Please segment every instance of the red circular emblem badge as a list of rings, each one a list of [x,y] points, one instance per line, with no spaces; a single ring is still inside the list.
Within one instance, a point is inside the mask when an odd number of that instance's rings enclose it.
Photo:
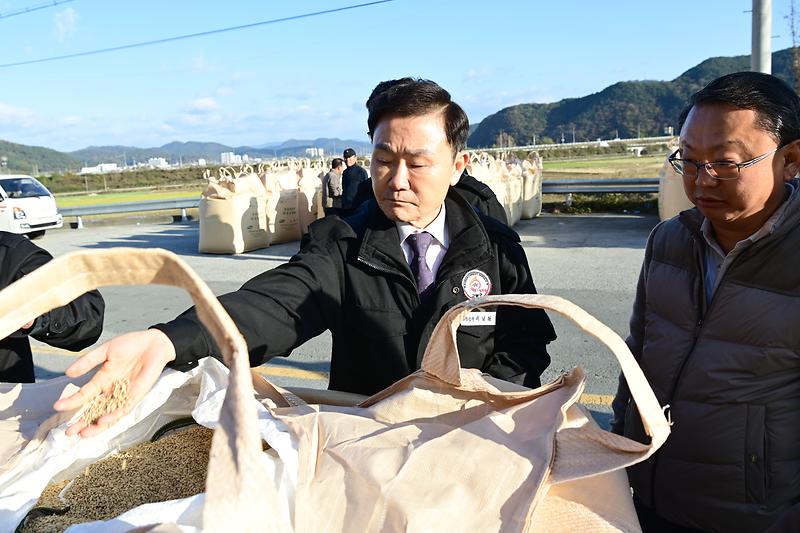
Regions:
[[[462,280],[462,288],[465,296],[469,299],[473,299],[485,296],[491,293],[492,284],[490,279],[487,274],[479,270],[471,270],[465,274]]]

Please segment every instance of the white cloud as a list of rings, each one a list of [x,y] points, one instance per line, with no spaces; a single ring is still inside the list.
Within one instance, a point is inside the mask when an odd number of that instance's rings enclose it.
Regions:
[[[479,68],[472,68],[468,70],[465,74],[464,79],[465,82],[473,82],[486,79],[492,76],[493,72],[489,67],[481,67]]]
[[[228,86],[219,86],[215,91],[215,95],[221,97],[230,96],[235,93],[234,92],[233,88],[232,88]]]
[[[0,124],[4,129],[12,131],[32,127],[38,120],[36,113],[30,109],[13,106],[0,102]]]
[[[218,110],[220,107],[216,100],[212,97],[201,97],[203,98],[198,98],[189,103],[187,107],[187,112],[194,114],[203,114]]]
[[[526,103],[545,103],[554,101],[553,97],[538,87],[534,86],[511,91],[490,89],[459,97],[455,99],[465,108],[471,123],[476,123],[489,115],[497,112],[506,107]]]
[[[271,105],[249,107],[247,111],[231,111],[211,97],[199,97],[193,101],[185,103],[182,109],[157,115],[130,112],[115,116],[101,115],[55,115],[0,102],[0,136],[5,140],[22,144],[42,146],[64,151],[72,151],[91,145],[121,145],[145,147],[159,146],[175,140],[215,141],[235,146],[262,144],[269,141],[299,138],[334,137],[368,140],[363,132],[366,113],[361,105],[355,110],[346,105],[335,106],[311,105],[301,102],[270,102]],[[190,108],[204,111],[190,113]]]
[[[70,7],[56,13],[54,17],[55,21],[55,31],[59,42],[63,42],[67,38],[72,35],[75,31],[78,19],[78,16],[75,10]]]
[[[235,71],[231,76],[231,81],[236,82],[243,81],[255,78],[256,74],[254,71],[246,70],[244,71]]]
[[[191,60],[191,67],[194,71],[199,72],[207,72],[213,70],[213,65],[210,63],[208,61],[202,53],[198,53],[193,56]]]

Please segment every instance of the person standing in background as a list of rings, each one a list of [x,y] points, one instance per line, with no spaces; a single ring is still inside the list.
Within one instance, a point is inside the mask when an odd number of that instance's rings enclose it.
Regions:
[[[342,176],[344,165],[342,158],[334,158],[331,163],[331,169],[322,179],[322,185],[323,203],[326,216],[337,214],[341,211],[342,203]]]
[[[358,162],[357,156],[353,148],[346,148],[343,153],[343,158],[347,168],[344,171],[342,177],[342,216],[347,216],[353,212],[358,205],[355,201],[360,183],[369,179],[367,171]]]

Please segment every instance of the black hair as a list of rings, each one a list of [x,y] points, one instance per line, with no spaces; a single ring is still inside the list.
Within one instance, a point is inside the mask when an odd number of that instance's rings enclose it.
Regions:
[[[454,156],[466,146],[469,124],[466,114],[458,104],[452,101],[451,94],[433,81],[417,78],[405,77],[400,79],[383,81],[375,87],[366,103],[368,114],[368,133],[371,140],[379,122],[387,115],[406,117],[420,116],[439,110],[443,113],[446,137],[453,151]]]
[[[756,126],[774,137],[780,148],[800,138],[800,99],[795,91],[785,82],[774,76],[758,72],[738,72],[717,78],[692,96],[689,104],[682,112],[679,119],[679,130],[682,128],[691,109],[696,105],[715,104],[727,104],[740,109],[753,110],[756,114]]]
[[[333,158],[331,163],[331,167],[332,169],[336,169],[340,167],[344,164],[344,162],[342,158]]]

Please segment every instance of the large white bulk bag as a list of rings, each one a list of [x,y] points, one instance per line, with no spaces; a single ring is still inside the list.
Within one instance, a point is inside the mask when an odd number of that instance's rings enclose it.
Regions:
[[[541,214],[542,204],[542,163],[538,153],[534,153],[532,157],[523,161],[522,164],[523,190],[521,219],[527,219],[535,218]]]
[[[258,176],[252,173],[235,178],[228,173],[218,180],[211,180],[202,195],[199,207],[200,226],[198,250],[202,252],[215,253],[240,253],[251,250],[267,247],[269,243],[269,235],[266,223],[266,192]]]
[[[668,161],[665,161],[659,173],[659,193],[658,200],[659,216],[662,221],[671,218],[684,210],[692,208],[695,205],[687,198],[684,188],[683,181],[683,177],[676,172]]]
[[[299,177],[297,171],[289,169],[278,172],[265,174],[262,178],[267,191],[266,217],[271,238],[271,244],[290,242],[299,240],[301,236],[298,211],[298,202],[299,192],[298,185]]]

